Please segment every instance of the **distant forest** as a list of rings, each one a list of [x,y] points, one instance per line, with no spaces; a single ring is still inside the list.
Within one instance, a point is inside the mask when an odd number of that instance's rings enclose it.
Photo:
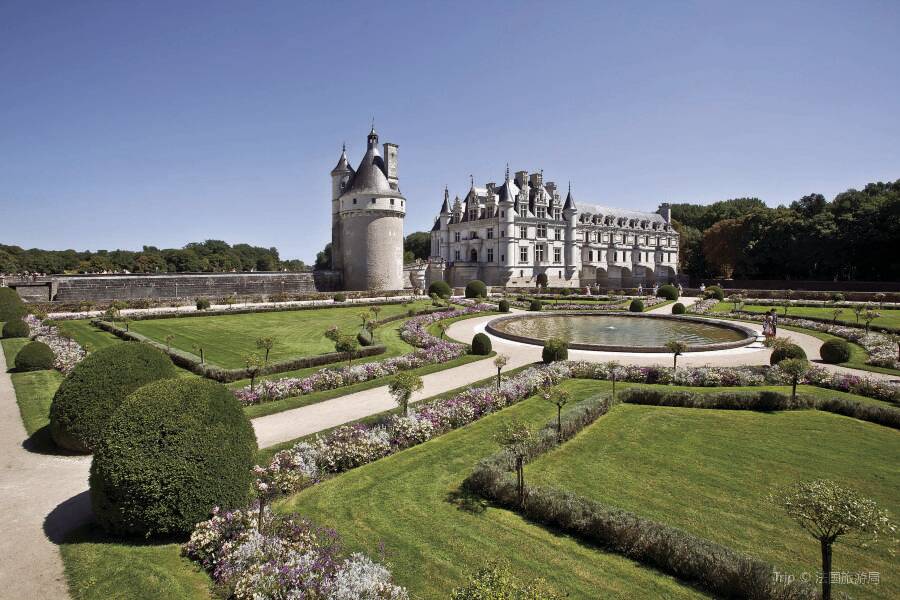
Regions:
[[[697,277],[723,276],[738,279],[786,279],[900,281],[900,179],[892,183],[870,183],[861,190],[852,189],[837,195],[830,203],[820,193],[805,196],[785,207],[769,208],[758,198],[739,198],[706,205],[676,204],[671,208],[675,227],[681,234],[680,251],[682,272]]]
[[[236,244],[232,246],[221,240],[208,240],[204,242],[190,243],[180,249],[159,249],[153,246],[144,246],[141,251],[118,250],[99,250],[95,252],[70,250],[55,251],[36,249],[23,249],[17,246],[0,245],[0,273],[43,273],[47,274],[76,273],[130,272],[135,273],[265,271],[300,271],[308,269],[301,260],[280,260],[277,249],[252,246],[247,244]]]

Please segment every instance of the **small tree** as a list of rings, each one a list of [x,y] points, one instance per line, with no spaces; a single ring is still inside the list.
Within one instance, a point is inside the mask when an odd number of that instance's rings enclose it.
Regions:
[[[832,546],[839,538],[856,535],[868,537],[876,541],[880,534],[895,532],[897,526],[890,522],[886,511],[880,509],[874,500],[862,496],[854,490],[842,487],[836,482],[829,480],[817,480],[795,484],[768,497],[769,502],[781,508],[820,543],[822,567],[822,600],[831,600]]]
[[[121,321],[125,326],[126,332],[130,332],[130,324],[131,320],[126,317],[122,317]]]
[[[243,356],[244,363],[251,380],[250,387],[251,391],[253,391],[255,384],[255,379],[263,365],[261,357],[255,353],[248,353]]]
[[[859,321],[862,314],[867,308],[864,304],[858,304],[854,307],[854,311],[856,316],[856,324],[859,325]]]
[[[323,333],[324,337],[332,341],[333,342],[337,342],[338,337],[340,336],[340,332],[337,326],[332,325]]]
[[[201,364],[204,364],[205,360],[204,359],[204,351],[202,346],[196,343],[192,343],[192,348],[195,352],[199,352],[200,360]]]
[[[796,391],[799,381],[802,377],[809,369],[809,364],[806,360],[794,358],[789,358],[779,362],[778,365],[782,371],[790,377],[792,386],[792,401],[796,399]]]
[[[271,337],[261,337],[256,340],[256,348],[260,350],[264,350],[264,365],[267,365],[268,360],[271,349],[275,346],[275,340]]]
[[[171,334],[167,334],[164,338],[164,339],[166,346],[167,351],[171,351],[171,346],[175,339],[175,336]]]
[[[424,384],[421,377],[406,371],[401,371],[390,382],[388,388],[391,395],[400,407],[404,416],[408,416],[408,407],[409,401],[413,393],[422,389]]]
[[[499,393],[501,384],[501,372],[504,367],[508,364],[508,357],[502,354],[498,354],[494,360],[494,364],[497,369],[497,389]]]
[[[448,328],[448,324],[443,321],[439,321],[436,323],[436,327],[440,334],[440,339],[443,340],[446,332]]]
[[[737,311],[744,298],[742,294],[738,293],[734,293],[729,296],[729,300],[734,306],[734,310]]]
[[[688,345],[682,341],[676,340],[669,340],[665,345],[668,351],[673,354],[673,369],[677,369],[677,360],[680,355],[687,351]]]
[[[868,310],[863,313],[863,319],[865,323],[865,330],[867,335],[869,334],[871,322],[881,316],[880,313],[876,312],[872,310]]]
[[[784,311],[783,313],[785,317],[786,316],[788,315],[788,310],[791,305],[791,303],[790,299],[784,299],[783,301],[782,299],[782,304]]]
[[[616,382],[620,375],[621,367],[620,363],[616,361],[609,361],[603,364],[608,370],[610,379],[612,383],[612,399],[615,403],[616,395]]]
[[[532,431],[526,424],[520,421],[515,420],[506,423],[497,434],[496,438],[513,460],[517,478],[517,496],[520,507],[524,504],[525,497],[524,464],[528,449],[528,444],[532,436]]]
[[[382,307],[377,305],[375,305],[370,308],[370,312],[371,312],[373,316],[373,320],[377,322],[378,321],[378,317],[382,309]]]
[[[900,361],[900,334],[889,334],[888,336],[891,341],[895,344],[897,345],[898,355],[898,361]]]
[[[884,306],[884,302],[886,298],[886,294],[882,293],[876,293],[873,298],[876,303],[878,303],[879,307],[879,308],[883,310]]]
[[[833,307],[832,309],[833,321],[833,325],[836,325],[838,319],[843,312],[844,312],[842,308],[838,307]]]
[[[371,313],[368,311],[362,311],[358,315],[362,322],[363,329],[364,328],[365,328],[367,323],[371,317]]]
[[[557,409],[557,442],[562,444],[561,410],[569,401],[571,397],[570,393],[566,390],[558,387],[553,387],[541,394],[544,399],[556,405]],[[552,385],[552,382],[548,381],[548,385]]]
[[[341,353],[346,353],[348,360],[348,366],[352,366],[352,360],[353,354],[357,349],[359,345],[356,337],[351,335],[339,334],[335,342],[335,351]]]

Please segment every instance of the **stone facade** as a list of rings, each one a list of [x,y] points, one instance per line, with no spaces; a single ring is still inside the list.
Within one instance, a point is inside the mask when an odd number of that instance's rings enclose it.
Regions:
[[[356,170],[350,165],[345,148],[332,172],[332,269],[342,272],[344,288],[348,290],[378,291],[403,289],[405,284],[403,273],[403,225],[406,209],[406,200],[400,191],[397,170],[398,145],[384,143],[384,159],[378,149],[378,136],[373,127],[367,138],[367,151]]]
[[[508,169],[502,186],[491,183],[477,188],[473,181],[463,201],[458,196],[451,205],[446,188],[442,206],[431,233],[432,255],[429,279],[442,278],[454,286],[461,286],[474,279],[480,279],[490,286],[535,287],[539,273],[546,274],[550,287],[580,287],[598,285],[607,289],[676,281],[679,236],[672,226],[669,204],[662,204],[657,212],[649,213],[576,203],[570,189],[564,202],[554,182],[543,182],[543,174],[520,171],[511,179]]]

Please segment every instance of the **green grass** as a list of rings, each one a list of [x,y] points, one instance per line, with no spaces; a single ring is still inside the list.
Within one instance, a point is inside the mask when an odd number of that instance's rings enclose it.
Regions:
[[[45,429],[49,422],[49,410],[53,396],[63,379],[63,375],[53,369],[27,372],[9,372],[16,396],[16,400],[26,433],[30,436],[37,434],[35,441],[43,448],[52,448],[53,444],[49,437],[49,431]],[[2,339],[2,346],[6,359],[8,370],[12,371],[15,357],[18,352],[29,340],[22,338]]]
[[[164,344],[167,335],[173,335],[172,347],[188,352],[194,352],[194,343],[202,346],[208,362],[227,368],[239,368],[244,366],[243,358],[244,354],[260,352],[254,343],[260,337],[273,337],[276,342],[269,356],[270,362],[301,356],[313,356],[334,351],[334,344],[322,334],[331,326],[336,324],[343,332],[356,334],[361,326],[360,314],[368,311],[370,307],[350,306],[345,307],[275,312],[268,312],[184,318],[156,319],[131,322],[130,329]],[[380,319],[406,313],[408,309],[404,304],[381,305]],[[430,302],[418,301],[413,307],[420,308],[427,306]]]
[[[30,340],[27,338],[5,338],[0,341],[5,357],[7,371],[14,369],[14,360],[20,349],[26,345]],[[2,329],[2,324],[0,324],[0,329]]]
[[[815,317],[832,321],[834,317],[831,307],[788,307],[788,317]],[[900,309],[878,309],[877,305],[873,305],[873,310],[882,316],[872,321],[873,325],[896,328],[900,328]],[[843,313],[837,318],[838,322],[853,325],[864,325],[865,321],[861,317],[858,324],[854,308],[843,308]],[[767,306],[747,304],[741,308],[749,312],[764,313],[775,307],[779,316],[784,316],[784,306]],[[734,304],[723,300],[714,306],[712,310],[718,312],[727,312],[733,309]]]
[[[526,468],[526,482],[563,488],[724,544],[778,565],[797,575],[804,571],[818,571],[819,544],[781,511],[765,502],[769,492],[797,481],[818,478],[833,478],[875,499],[895,516],[900,512],[900,431],[818,411],[767,413],[621,405],[565,445],[537,460]],[[864,550],[839,543],[835,548],[834,570],[857,572],[881,571],[881,584],[845,589],[855,597],[896,598],[900,593],[900,585],[894,576],[896,564],[883,544]],[[585,397],[605,388],[584,380],[568,383],[575,397]]]
[[[83,347],[87,348],[91,351],[96,351],[111,345],[121,343],[123,340],[108,332],[99,329],[91,325],[90,320],[70,320],[66,321],[60,321],[58,326],[60,331],[68,334]]]
[[[180,556],[179,544],[161,544],[123,543],[119,540],[109,538],[93,526],[84,526],[69,535],[60,548],[70,592],[74,600],[153,600],[161,598],[187,600],[207,600],[212,598],[211,590],[212,582],[208,575],[193,562]]]
[[[698,593],[672,579],[613,554],[609,554],[525,521],[514,513],[467,501],[457,495],[459,486],[477,460],[497,450],[493,436],[504,421],[514,417],[539,426],[555,415],[555,408],[542,399],[532,398],[473,424],[387,458],[335,477],[276,505],[279,511],[294,511],[335,528],[342,534],[348,550],[361,550],[376,555],[378,542],[384,542],[396,580],[410,589],[411,598],[446,598],[450,590],[466,581],[474,570],[490,559],[509,560],[514,571],[524,577],[544,577],[557,589],[568,592],[572,598],[601,598],[698,597]]]

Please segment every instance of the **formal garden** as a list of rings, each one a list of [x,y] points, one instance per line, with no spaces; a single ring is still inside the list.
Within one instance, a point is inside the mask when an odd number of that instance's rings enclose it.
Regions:
[[[94,519],[70,529],[58,543],[73,598],[319,598],[323,599],[685,597],[816,598],[822,584],[816,578],[826,554],[834,570],[857,575],[833,588],[854,597],[892,598],[900,594],[894,571],[900,488],[900,387],[880,375],[834,371],[828,363],[900,374],[878,351],[881,338],[893,341],[890,306],[863,309],[862,323],[820,320],[793,310],[831,307],[777,306],[781,325],[821,338],[823,365],[810,363],[802,349],[783,337],[773,340],[770,366],[680,366],[675,342],[664,365],[638,366],[619,361],[568,360],[566,340],[549,340],[535,358],[512,367],[484,333],[456,341],[447,332],[454,324],[519,310],[551,310],[554,305],[636,313],[655,308],[753,323],[767,303],[731,302],[715,288],[685,310],[678,293],[622,297],[493,296],[471,284],[462,299],[436,287],[429,298],[358,306],[319,306],[229,314],[203,308],[189,315],[123,314],[114,308],[93,319],[52,320],[8,295],[0,296],[4,352],[30,451],[53,455],[90,455],[89,498]],[[391,402],[359,418],[260,449],[252,420],[383,388]],[[414,397],[429,375],[483,365],[429,398]],[[825,545],[799,509],[805,501],[837,532]]]

